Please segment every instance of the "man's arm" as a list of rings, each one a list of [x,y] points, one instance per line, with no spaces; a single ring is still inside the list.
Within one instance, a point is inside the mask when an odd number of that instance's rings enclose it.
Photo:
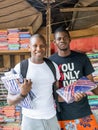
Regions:
[[[93,82],[94,82],[93,76],[91,74],[86,77]],[[92,92],[97,95],[98,95],[98,85],[97,88],[93,89]]]
[[[20,101],[24,100],[25,97],[21,96],[21,94],[14,95],[9,93],[8,94],[7,99],[7,103],[10,105],[15,105],[19,103],[20,103]]]
[[[22,101],[27,95],[30,91],[31,89],[32,84],[31,80],[28,80],[24,79],[24,81],[21,85],[18,81],[18,85],[20,89],[20,93],[16,95],[15,95],[8,93],[7,100],[8,104],[11,105],[15,105],[19,103],[21,102],[19,101]]]

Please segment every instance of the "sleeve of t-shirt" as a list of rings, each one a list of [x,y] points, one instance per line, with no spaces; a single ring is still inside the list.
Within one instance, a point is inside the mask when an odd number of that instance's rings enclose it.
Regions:
[[[54,62],[52,61],[56,69],[56,77],[58,81],[60,78],[60,73],[58,67],[58,65]]]
[[[86,76],[93,73],[94,71],[94,69],[91,63],[91,62],[87,56],[85,54],[84,67],[83,69],[84,73],[85,77]]]
[[[16,73],[20,74],[20,63],[19,63],[15,65],[14,69],[16,72]]]

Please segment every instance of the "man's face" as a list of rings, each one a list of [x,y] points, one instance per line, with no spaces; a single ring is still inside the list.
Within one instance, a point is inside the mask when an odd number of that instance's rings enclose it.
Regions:
[[[31,41],[30,46],[31,55],[35,58],[39,59],[44,57],[46,52],[46,45],[42,39],[38,37],[33,37]]]
[[[68,50],[69,48],[70,38],[66,32],[57,32],[55,35],[55,42],[59,50],[64,51]]]

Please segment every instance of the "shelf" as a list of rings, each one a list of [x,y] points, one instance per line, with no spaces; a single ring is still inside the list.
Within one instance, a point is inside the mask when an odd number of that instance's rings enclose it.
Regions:
[[[19,50],[0,50],[0,54],[2,55],[3,54],[14,54],[17,53],[15,54],[20,53],[18,54],[23,53],[29,53],[31,52],[27,49],[23,49]]]
[[[3,68],[12,68],[18,63],[24,59],[26,59],[30,57],[30,55],[31,55],[29,50],[27,49],[22,49],[18,50],[0,50],[1,63],[0,66],[1,68],[5,67]]]

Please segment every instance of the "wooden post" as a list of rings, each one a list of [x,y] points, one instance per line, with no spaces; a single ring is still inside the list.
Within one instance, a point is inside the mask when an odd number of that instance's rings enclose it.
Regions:
[[[5,68],[10,68],[10,64],[11,66],[10,61],[10,56],[5,54],[3,56],[3,63]]]
[[[51,33],[51,7],[49,1],[49,0],[48,1],[46,13],[46,42],[48,46],[46,57],[47,55],[47,57],[51,55],[51,49],[50,45],[51,41],[50,39]]]

